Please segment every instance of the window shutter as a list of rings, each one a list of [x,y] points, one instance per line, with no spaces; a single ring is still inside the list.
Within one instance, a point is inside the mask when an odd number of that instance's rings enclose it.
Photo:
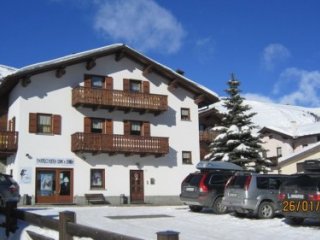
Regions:
[[[111,119],[107,119],[105,122],[105,132],[103,133],[108,134],[112,135],[113,133],[113,121]]]
[[[123,91],[130,91],[130,80],[128,79],[123,79]]]
[[[128,136],[129,134],[130,136],[130,122],[127,120],[125,120],[124,123],[124,135]]]
[[[59,115],[53,115],[53,121],[52,119],[53,125],[53,134],[55,134],[60,135],[61,133],[61,116]]]
[[[91,81],[91,77],[89,76],[85,76],[84,85],[84,87],[90,88],[92,86]]]
[[[37,131],[37,114],[35,113],[29,113],[29,133],[36,133]]]
[[[16,119],[14,116],[11,121],[12,122],[11,131],[13,131],[14,132],[16,128]]]
[[[91,133],[91,119],[89,117],[85,117],[84,120],[84,132],[87,133]]]
[[[149,81],[143,81],[143,93],[150,93],[150,85]]]
[[[109,90],[113,90],[113,78],[111,77],[105,77],[105,89]]]
[[[150,135],[150,122],[144,122],[143,125],[144,136],[145,136],[149,137]]]

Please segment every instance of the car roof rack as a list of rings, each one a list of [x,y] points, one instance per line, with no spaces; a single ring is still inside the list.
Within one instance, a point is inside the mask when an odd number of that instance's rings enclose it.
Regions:
[[[233,171],[242,171],[245,170],[241,167],[235,164],[230,162],[220,161],[200,161],[196,166],[196,168],[202,171],[216,170]]]

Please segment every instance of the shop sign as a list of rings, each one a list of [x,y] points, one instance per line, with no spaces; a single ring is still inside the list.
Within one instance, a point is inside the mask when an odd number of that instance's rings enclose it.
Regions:
[[[52,158],[37,158],[37,164],[44,165],[74,165],[74,160],[72,159],[68,159]]]

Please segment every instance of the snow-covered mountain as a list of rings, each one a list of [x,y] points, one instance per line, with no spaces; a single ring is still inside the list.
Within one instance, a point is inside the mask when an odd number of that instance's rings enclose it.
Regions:
[[[297,106],[278,104],[273,103],[261,102],[249,100],[245,100],[243,104],[247,104],[252,107],[251,111],[257,113],[252,119],[253,123],[259,128],[265,127],[292,128],[296,128],[302,125],[309,125],[313,123],[320,122],[320,108],[310,108]],[[226,110],[222,105],[221,101],[210,106],[210,109],[215,108],[221,112],[225,112]]]
[[[2,65],[0,63],[0,83],[2,79],[2,78],[6,77],[8,75],[13,73],[18,70],[19,69],[17,69],[13,67]]]

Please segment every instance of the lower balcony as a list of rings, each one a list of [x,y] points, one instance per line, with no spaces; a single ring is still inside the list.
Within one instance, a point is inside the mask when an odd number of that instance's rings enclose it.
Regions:
[[[95,154],[100,153],[117,154],[121,153],[126,155],[137,154],[143,156],[148,155],[163,156],[169,152],[169,145],[168,138],[164,137],[153,137],[137,136],[113,135],[94,133],[76,133],[72,135],[72,151],[77,153],[78,152],[86,152]]]
[[[201,142],[212,142],[216,137],[218,135],[217,132],[215,132],[208,130],[203,130],[205,131],[200,131],[199,133],[199,137]]]
[[[5,156],[13,154],[17,152],[18,144],[18,132],[12,132],[4,131],[0,131],[0,154],[1,156]]]

